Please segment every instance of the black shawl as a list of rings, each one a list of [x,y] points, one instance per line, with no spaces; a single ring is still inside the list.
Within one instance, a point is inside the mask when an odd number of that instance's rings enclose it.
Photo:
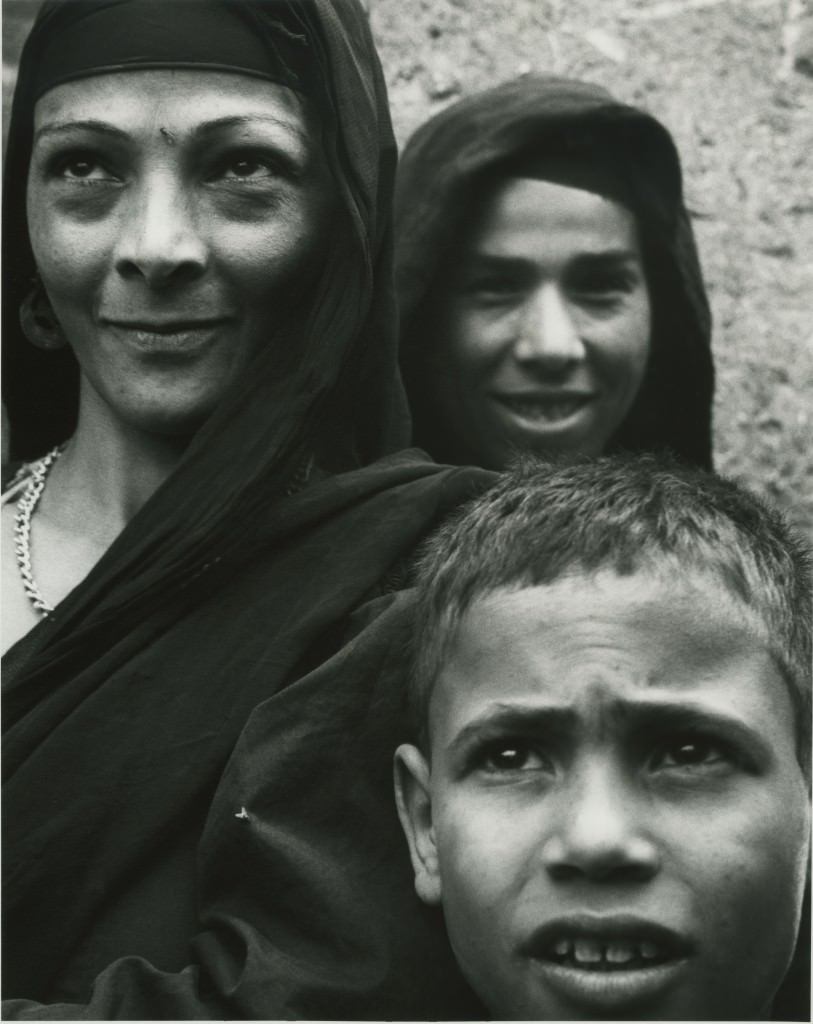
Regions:
[[[324,86],[323,141],[344,212],[325,246],[325,266],[305,316],[290,320],[201,429],[177,468],[78,587],[10,652],[4,676],[4,983],[5,1016],[167,1019],[219,1017],[382,1018],[467,1017],[478,1011],[456,971],[440,918],[420,905],[393,806],[390,765],[394,746],[404,738],[402,650],[410,623],[408,603],[396,594],[399,568],[431,526],[488,480],[486,473],[439,469],[414,452],[395,455],[407,428],[395,359],[391,273],[391,194],[395,154],[383,81],[365,16],[355,0],[291,0],[305,27]],[[69,434],[76,402],[73,358],[30,350],[18,335],[16,308],[33,270],[23,208],[31,136],[31,83],[41,47],[82,5],[47,2],[23,54],[11,125],[4,196],[6,390],[17,454],[33,455]],[[299,464],[313,456],[316,480],[291,498],[284,495]],[[267,12],[262,0],[240,0],[261,29]],[[281,370],[274,352],[296,353]]]
[[[443,110],[413,134],[400,160],[395,204],[396,246],[396,281],[401,313],[401,364],[414,419],[416,443],[435,455],[442,443],[433,433],[432,412],[422,401],[427,370],[425,315],[435,296],[443,291],[445,273],[484,183],[509,173],[522,159],[557,153],[576,160],[612,162],[612,174],[624,183],[624,199],[636,216],[652,304],[651,356],[639,396],[610,446],[610,450],[668,451],[691,463],[710,468],[712,459],[711,417],[714,382],[710,342],[711,320],[691,226],[683,200],[681,170],[677,151],[668,131],[651,115],[618,102],[598,86],[561,78],[530,76],[516,79],[464,99]]]

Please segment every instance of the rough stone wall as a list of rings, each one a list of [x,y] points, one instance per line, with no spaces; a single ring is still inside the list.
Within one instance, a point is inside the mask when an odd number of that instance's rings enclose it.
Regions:
[[[671,129],[682,153],[689,207],[692,211],[714,315],[714,347],[718,373],[715,432],[718,469],[739,478],[786,509],[804,531],[813,528],[813,156],[813,12],[803,0],[367,0],[388,81],[397,136],[402,143],[426,117],[461,94],[528,71],[571,75],[602,83],[621,99],[647,107]],[[4,0],[4,86],[13,82],[15,56],[35,4],[30,0]]]
[[[621,99],[648,108],[672,130],[682,155],[689,208],[692,212],[714,316],[714,347],[718,377],[715,423],[717,466],[782,505],[805,531],[813,526],[813,83],[813,13],[799,0],[538,0],[370,0],[371,16],[389,86],[396,131],[402,143],[425,118],[462,94],[528,71],[569,75],[600,83]]]

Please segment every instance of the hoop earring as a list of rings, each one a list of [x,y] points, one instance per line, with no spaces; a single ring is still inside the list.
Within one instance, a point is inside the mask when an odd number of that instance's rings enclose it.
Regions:
[[[50,352],[66,346],[67,340],[56,317],[38,274],[35,274],[30,290],[20,305],[19,319],[22,330],[27,340],[36,347]]]

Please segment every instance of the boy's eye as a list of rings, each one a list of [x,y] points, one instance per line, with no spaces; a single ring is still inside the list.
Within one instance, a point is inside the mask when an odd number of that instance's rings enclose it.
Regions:
[[[694,770],[719,768],[732,762],[732,755],[723,742],[707,737],[679,737],[663,745],[654,755],[650,766],[657,770]]]
[[[552,771],[553,767],[551,759],[535,745],[520,738],[489,743],[480,753],[479,760],[480,765],[487,773],[498,773]]]

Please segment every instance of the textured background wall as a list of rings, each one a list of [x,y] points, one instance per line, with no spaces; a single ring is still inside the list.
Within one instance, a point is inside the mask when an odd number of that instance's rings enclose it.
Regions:
[[[718,468],[740,478],[784,507],[804,530],[813,528],[813,156],[813,11],[801,0],[367,0],[389,85],[396,131],[401,142],[426,117],[465,92],[529,71],[566,74],[601,83],[622,99],[647,107],[673,131],[683,157],[688,203],[692,211],[715,319],[714,346],[718,370],[715,434]],[[4,84],[12,83],[18,46],[36,3],[31,0],[4,0]]]

